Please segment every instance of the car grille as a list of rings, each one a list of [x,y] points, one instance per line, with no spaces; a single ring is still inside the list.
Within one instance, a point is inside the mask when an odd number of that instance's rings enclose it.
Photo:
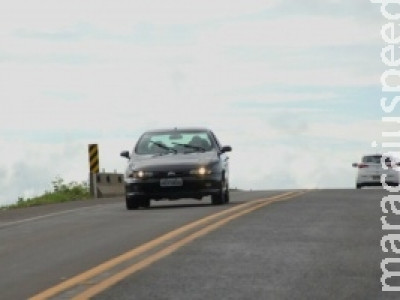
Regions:
[[[153,174],[152,178],[169,178],[180,177],[184,177],[190,175],[189,171],[156,171],[158,172],[153,172]]]
[[[137,192],[156,193],[185,192],[193,192],[204,189],[211,188],[219,188],[218,182],[212,180],[202,181],[185,181],[184,179],[183,185],[175,187],[161,187],[159,182],[149,182],[145,183],[133,184],[126,186],[128,192]]]

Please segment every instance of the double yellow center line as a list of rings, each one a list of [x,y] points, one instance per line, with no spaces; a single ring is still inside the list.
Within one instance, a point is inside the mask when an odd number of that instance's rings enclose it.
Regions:
[[[60,297],[74,299],[88,299],[100,293],[129,276],[138,271],[145,268],[153,263],[174,252],[180,248],[196,239],[209,233],[235,219],[274,202],[287,200],[306,193],[302,191],[289,192],[262,199],[255,200],[247,202],[208,216],[183,226],[146,243],[123,254],[107,261],[91,269],[69,279],[30,298],[33,300],[38,300],[56,298]]]

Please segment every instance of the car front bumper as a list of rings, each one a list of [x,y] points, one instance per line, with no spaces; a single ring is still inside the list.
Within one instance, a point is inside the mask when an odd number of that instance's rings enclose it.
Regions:
[[[366,181],[364,182],[357,182],[357,184],[364,186],[383,186],[381,182],[379,181]],[[387,181],[386,184],[388,186],[397,186],[400,184],[397,182]]]
[[[399,185],[399,181],[400,179],[398,174],[386,174],[385,178],[382,178],[383,174],[374,174],[372,175],[367,175],[359,176],[356,181],[357,185],[368,186],[382,186],[381,180],[383,179],[388,186],[397,186]]]
[[[182,177],[182,186],[169,186],[167,187],[161,186],[161,178],[131,179],[125,181],[125,185],[126,197],[131,197],[140,196],[155,200],[168,199],[191,198],[195,198],[200,199],[205,196],[213,195],[219,193],[221,186],[221,175],[214,175],[200,176],[186,177]]]

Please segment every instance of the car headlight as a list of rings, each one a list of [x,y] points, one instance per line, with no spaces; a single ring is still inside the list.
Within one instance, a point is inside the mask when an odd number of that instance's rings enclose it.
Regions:
[[[190,171],[190,174],[193,175],[198,175],[202,176],[203,175],[207,175],[212,173],[212,170],[209,168],[205,167],[201,166],[203,167],[200,167],[196,169]]]
[[[136,171],[132,171],[128,176],[128,177],[133,178],[139,179],[148,178],[153,176],[153,172],[146,171],[140,170]]]

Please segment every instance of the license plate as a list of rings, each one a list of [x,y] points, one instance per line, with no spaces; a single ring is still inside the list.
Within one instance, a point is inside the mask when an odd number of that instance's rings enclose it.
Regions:
[[[372,179],[375,180],[380,180],[380,176],[372,176]]]
[[[170,187],[181,186],[183,185],[183,181],[182,178],[165,178],[160,180],[160,186],[163,187]]]

